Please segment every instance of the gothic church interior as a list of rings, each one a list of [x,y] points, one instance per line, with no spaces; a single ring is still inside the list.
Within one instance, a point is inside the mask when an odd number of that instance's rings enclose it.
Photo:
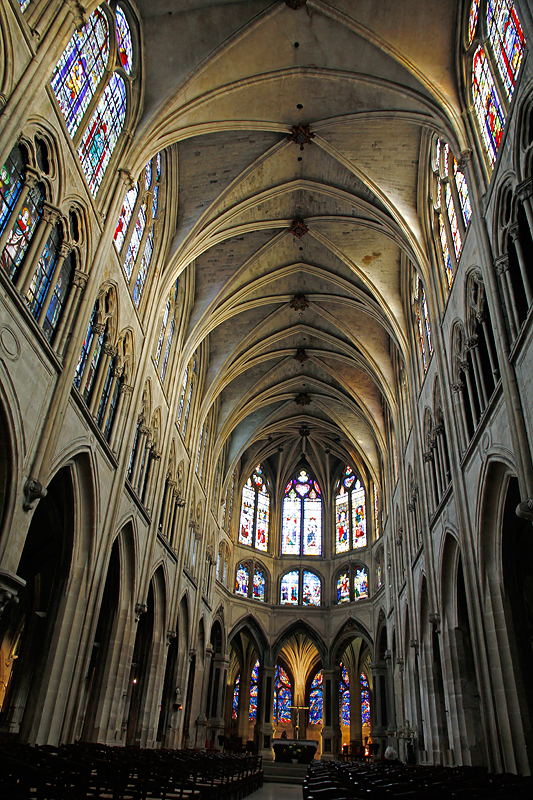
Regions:
[[[280,736],[314,741],[323,760],[370,741],[378,758],[390,743],[404,759],[410,746],[418,763],[487,766],[490,770],[531,774],[533,753],[533,458],[533,116],[533,7],[525,0],[60,0],[2,0],[0,7],[0,424],[0,735],[34,745],[83,741],[157,748],[253,745],[267,759]]]

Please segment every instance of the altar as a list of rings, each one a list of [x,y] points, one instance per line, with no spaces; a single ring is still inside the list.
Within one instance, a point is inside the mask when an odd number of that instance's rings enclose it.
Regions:
[[[274,751],[275,761],[279,763],[291,763],[295,758],[299,764],[308,764],[312,762],[318,748],[318,741],[314,740],[292,739],[272,739],[272,747]]]

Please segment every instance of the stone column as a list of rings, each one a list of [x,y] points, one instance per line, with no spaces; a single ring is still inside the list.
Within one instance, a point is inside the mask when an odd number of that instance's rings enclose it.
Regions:
[[[60,248],[59,256],[57,260],[49,286],[38,319],[38,324],[42,327],[44,323],[50,302],[51,296],[56,287],[59,275],[65,261],[72,249],[72,245],[67,243],[63,243]]]
[[[89,376],[91,355],[94,339],[99,338],[105,331],[106,327],[106,323],[96,323],[92,325],[92,330],[93,342],[87,353],[87,360],[84,365],[83,374],[79,389],[80,394],[83,398]]]
[[[530,283],[526,261],[519,236],[518,224],[516,223],[509,227],[509,232],[514,243],[519,265],[521,275],[527,299],[528,307],[530,307],[533,301],[533,295]]]
[[[88,275],[82,271],[76,269],[72,279],[72,283],[60,320],[58,327],[53,338],[54,345],[58,354],[62,357],[66,341],[70,333],[73,326],[73,320],[76,319],[81,297],[88,280]]]
[[[225,697],[229,659],[229,655],[218,653],[214,656],[213,663],[213,676],[212,691],[210,699],[210,709],[208,709],[208,721],[211,737],[215,743],[215,747],[219,748],[219,736],[224,736],[225,724],[224,716],[225,702]],[[248,737],[250,685],[251,673],[248,679],[248,688],[246,698],[244,696],[242,689],[242,683],[239,695],[239,731],[240,729],[241,716],[245,716],[246,726],[246,740]],[[248,700],[248,704],[245,703],[244,714],[241,715],[241,701]]]
[[[509,259],[508,254],[504,254],[494,261],[494,266],[496,273],[500,276],[504,299],[504,303],[507,310],[507,314],[512,341],[516,338],[520,326],[520,322],[512,285],[509,274]]]
[[[211,671],[211,665],[214,649],[211,644],[207,644],[205,649],[204,666],[201,694],[201,701],[200,712],[196,721],[196,747],[204,749],[207,738],[208,712],[208,705],[210,700],[209,687],[212,678]]]
[[[94,382],[89,407],[91,413],[93,417],[97,416],[98,411],[111,360],[117,355],[117,348],[109,343],[104,341],[97,369],[97,373]]]
[[[323,694],[324,724],[322,730],[322,760],[334,760],[340,751],[341,737],[339,718],[339,668],[333,669],[324,669],[323,678],[324,696]]]
[[[264,760],[270,761],[273,759],[272,742],[274,729],[272,724],[273,708],[274,677],[275,673],[275,667],[259,667],[258,701],[257,716],[255,728],[255,739],[259,753]]]
[[[378,663],[371,664],[373,689],[371,698],[372,734],[373,743],[379,742],[380,746],[379,751],[374,753],[377,760],[380,759],[387,745],[386,734],[387,725],[386,720],[386,668]]]

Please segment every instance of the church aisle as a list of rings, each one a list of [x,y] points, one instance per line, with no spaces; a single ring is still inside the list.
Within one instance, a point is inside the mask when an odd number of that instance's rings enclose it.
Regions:
[[[301,785],[295,785],[275,783],[267,783],[247,797],[251,800],[301,800],[302,796],[302,789]]]

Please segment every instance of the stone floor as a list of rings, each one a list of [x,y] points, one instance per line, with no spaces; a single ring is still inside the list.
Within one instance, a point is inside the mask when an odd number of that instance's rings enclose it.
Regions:
[[[265,783],[263,787],[248,796],[249,800],[302,800],[302,789],[301,785],[293,785],[277,783]]]

